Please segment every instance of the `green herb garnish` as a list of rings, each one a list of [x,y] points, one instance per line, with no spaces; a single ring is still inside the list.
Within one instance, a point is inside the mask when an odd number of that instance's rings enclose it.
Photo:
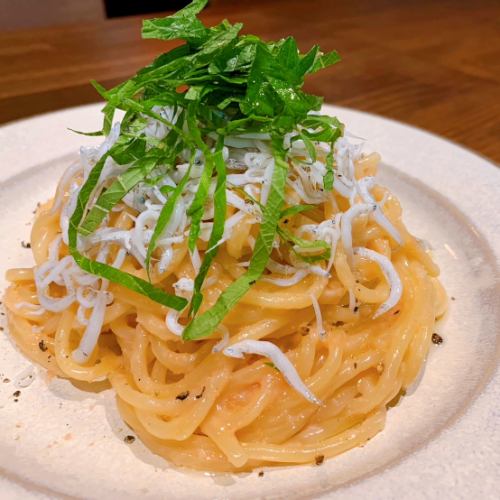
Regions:
[[[267,202],[263,209],[263,218],[253,254],[247,272],[232,283],[224,290],[213,307],[199,316],[195,317],[187,326],[183,333],[183,338],[190,340],[198,339],[208,336],[213,332],[223,319],[249,289],[252,284],[259,279],[265,268],[271,253],[281,210],[284,200],[284,193],[286,180],[288,173],[288,164],[281,136],[275,135],[272,141],[275,164],[270,191]]]
[[[170,171],[176,168],[180,155],[189,152],[191,159],[190,168],[176,187],[158,186],[167,201],[161,211],[148,246],[145,262],[149,277],[154,250],[170,221],[176,204],[190,178],[195,154],[201,152],[204,165],[194,197],[187,211],[190,221],[188,247],[191,252],[196,247],[206,206],[210,199],[214,206],[213,226],[200,269],[195,279],[193,297],[190,307],[190,321],[184,330],[183,339],[198,339],[210,336],[227,314],[263,273],[272,251],[277,235],[298,250],[306,250],[308,254],[296,253],[309,262],[329,258],[329,245],[320,241],[310,242],[296,237],[278,224],[280,220],[311,209],[308,205],[284,208],[285,188],[289,167],[288,151],[284,148],[284,135],[290,133],[292,141],[303,140],[310,162],[316,161],[316,142],[332,144],[342,135],[343,125],[336,118],[310,113],[320,111],[322,99],[301,90],[306,76],[338,62],[340,58],[335,51],[325,54],[316,46],[302,55],[293,37],[275,42],[265,42],[254,35],[240,35],[242,24],[231,24],[226,20],[213,27],[206,27],[196,16],[205,6],[208,0],[196,0],[170,17],[143,21],[142,37],[164,40],[182,39],[183,44],[161,55],[130,79],[109,90],[94,81],[93,86],[105,100],[102,134],[109,135],[116,109],[125,112],[117,142],[92,169],[79,194],[76,208],[71,218],[69,232],[70,251],[78,265],[86,271],[127,287],[155,301],[178,310],[185,308],[188,301],[165,292],[162,287],[88,258],[78,251],[78,235],[86,236],[97,230],[125,195],[141,183],[155,185]],[[269,133],[275,163],[267,203],[261,207],[262,221],[248,270],[225,290],[211,309],[198,314],[203,301],[202,287],[223,235],[226,215],[226,166],[223,159],[224,137],[244,133]],[[126,168],[111,184],[98,193],[100,175],[108,157]],[[144,131],[147,118],[152,118],[167,127],[168,132],[163,139],[148,138]],[[331,191],[333,184],[333,153],[325,157],[327,172],[324,178],[324,188]],[[157,111],[166,107],[176,110],[171,121]],[[214,176],[216,183],[213,197],[209,195]]]
[[[194,292],[191,307],[191,315],[195,315],[202,303],[203,298],[201,290],[204,280],[209,270],[210,265],[216,255],[218,248],[218,244],[222,237],[224,232],[224,226],[226,214],[226,168],[222,154],[222,148],[223,144],[222,137],[220,137],[215,150],[214,159],[217,176],[217,182],[214,197],[214,211],[213,226],[208,243],[208,247],[198,274],[195,279],[194,286]]]
[[[287,217],[292,217],[300,213],[309,211],[315,208],[314,205],[296,205],[287,208],[281,211],[280,215],[280,219],[283,219]]]
[[[94,189],[97,183],[107,157],[111,155],[113,150],[118,148],[114,148],[102,157],[91,172],[87,180],[83,185],[79,194],[76,208],[70,220],[68,232],[70,252],[76,262],[84,271],[119,284],[148,297],[153,300],[161,304],[177,310],[182,310],[188,302],[184,299],[167,293],[163,290],[154,286],[150,283],[128,273],[119,270],[113,267],[90,259],[81,254],[78,250],[78,228],[85,212],[85,208]]]
[[[303,239],[296,236],[287,230],[278,226],[277,231],[282,240],[291,244],[292,246],[292,250],[297,257],[306,262],[311,263],[317,262],[323,260],[327,260],[330,258],[331,252],[330,246],[324,240],[318,240],[312,241]],[[297,248],[307,252],[302,253],[297,250]]]

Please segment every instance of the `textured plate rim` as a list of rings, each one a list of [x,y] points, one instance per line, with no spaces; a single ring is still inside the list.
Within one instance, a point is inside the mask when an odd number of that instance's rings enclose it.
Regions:
[[[467,174],[466,165],[472,165],[479,173],[472,184],[486,204],[490,204],[493,210],[500,208],[500,203],[493,196],[500,191],[500,170],[489,160],[461,146],[422,130],[396,121],[370,114],[345,108],[325,106],[325,112],[335,113],[348,125],[348,129],[356,132],[364,128],[367,132],[366,137],[371,148],[381,152],[385,163],[398,166],[405,163],[405,174],[418,172],[420,181],[438,191],[454,205],[462,204],[461,208],[468,214],[475,215],[476,207],[473,200],[461,198],[457,195],[463,187],[463,178],[440,177],[447,181],[436,184],[427,171],[418,171],[423,159],[448,152],[449,157],[459,156],[462,160],[453,166],[442,156],[442,164],[433,166],[443,169],[454,168],[457,174]],[[59,126],[62,132],[68,126],[82,129],[87,124],[89,130],[95,128],[100,104],[94,104],[68,109],[13,122],[0,127],[0,165],[16,165],[17,171],[3,167],[0,171],[0,183],[34,166],[71,153],[82,143],[87,142],[82,137],[68,134],[64,145],[59,144],[51,145],[45,132]],[[498,370],[490,374],[485,374],[481,392],[461,415],[456,416],[451,427],[437,434],[422,450],[387,466],[383,471],[377,470],[370,474],[336,489],[335,493],[361,496],[363,487],[377,482],[377,478],[387,480],[396,477],[401,466],[413,462],[417,466],[426,452],[440,441],[449,439],[449,432],[461,432],[478,411],[485,411],[489,419],[496,417],[489,407],[500,400],[498,388],[500,378]],[[496,216],[474,220],[476,227],[488,244],[496,259],[497,267],[500,260],[500,222]],[[35,485],[2,476],[0,471],[0,484],[4,491],[12,491],[12,498],[44,497],[50,492]],[[389,145],[383,138],[371,133],[370,128],[383,128],[395,141]],[[469,484],[469,491],[460,492],[465,497],[479,492],[480,480]],[[499,461],[498,452],[495,456],[479,454],[474,460]],[[30,138],[20,152],[19,144],[22,136]],[[442,447],[440,459],[445,459],[450,450]],[[496,423],[488,420],[484,424],[485,429]],[[408,144],[412,154],[408,155]]]

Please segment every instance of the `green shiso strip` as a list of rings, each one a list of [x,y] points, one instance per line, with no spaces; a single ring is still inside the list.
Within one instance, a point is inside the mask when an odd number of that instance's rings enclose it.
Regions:
[[[163,290],[154,286],[150,283],[137,277],[100,262],[94,261],[81,254],[78,250],[78,227],[82,219],[85,212],[85,208],[94,190],[107,158],[113,153],[113,149],[101,158],[92,170],[88,178],[80,190],[75,210],[71,217],[68,232],[70,252],[77,264],[85,271],[89,273],[119,284],[148,297],[153,300],[163,305],[178,310],[182,310],[188,302],[184,299],[167,293]]]
[[[286,133],[293,133],[292,141],[302,140],[312,163],[316,160],[316,142],[325,142],[333,146],[344,130],[338,119],[318,114],[323,100],[302,90],[306,76],[339,62],[340,56],[334,51],[324,54],[316,45],[305,54],[301,54],[293,37],[268,43],[253,35],[240,35],[242,24],[232,24],[225,20],[213,27],[206,27],[197,16],[205,6],[208,0],[195,0],[187,6],[169,17],[143,21],[142,37],[164,40],[184,40],[183,44],[161,55],[130,79],[109,90],[94,81],[93,86],[105,100],[102,135],[109,135],[116,110],[125,111],[118,139],[115,144],[95,165],[80,191],[76,208],[70,220],[69,235],[70,253],[83,270],[129,288],[163,305],[179,310],[189,305],[185,299],[166,293],[161,287],[109,266],[92,260],[78,251],[78,238],[87,236],[98,229],[125,195],[141,183],[154,184],[175,167],[179,156],[185,149],[191,153],[190,167],[176,188],[165,186],[160,189],[168,199],[162,209],[147,250],[146,265],[149,277],[152,257],[157,244],[169,223],[175,206],[189,179],[196,150],[202,153],[204,166],[194,198],[187,211],[191,223],[188,239],[189,250],[194,252],[201,229],[201,223],[208,200],[213,198],[214,216],[207,250],[194,284],[194,292],[189,311],[190,320],[183,333],[185,340],[198,339],[210,336],[227,314],[262,274],[269,259],[276,236],[297,249],[308,250],[308,255],[297,252],[298,256],[310,262],[329,258],[329,248],[323,241],[309,242],[296,237],[278,224],[280,219],[311,209],[306,205],[284,208],[284,195],[289,166],[288,154],[283,139]],[[226,166],[223,159],[224,136],[243,133],[270,133],[275,164],[267,203],[261,207],[262,220],[248,271],[225,289],[213,307],[199,314],[203,300],[202,287],[223,236],[226,213]],[[100,175],[108,158],[125,167],[123,172],[106,188],[99,186]],[[148,117],[165,125],[169,133],[162,140],[146,137],[144,130]],[[326,155],[325,190],[333,188],[333,152]],[[175,109],[175,122],[167,120],[157,110],[164,107]],[[211,183],[216,182],[214,196],[209,196]]]
[[[275,162],[271,186],[267,202],[263,208],[263,218],[248,270],[224,290],[213,307],[195,318],[188,324],[183,333],[183,338],[187,340],[199,339],[210,335],[217,327],[223,319],[249,289],[261,276],[265,268],[271,254],[282,207],[284,203],[284,195],[288,170],[288,164],[282,138],[279,134],[273,137],[272,143]]]

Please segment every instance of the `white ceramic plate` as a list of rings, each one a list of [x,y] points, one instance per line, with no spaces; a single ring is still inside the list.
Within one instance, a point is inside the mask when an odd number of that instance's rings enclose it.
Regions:
[[[384,162],[380,178],[400,197],[409,229],[432,243],[446,289],[455,300],[450,302],[449,314],[440,328],[445,343],[432,348],[424,375],[411,395],[389,413],[385,430],[366,445],[318,466],[287,467],[266,471],[264,477],[253,474],[216,476],[177,470],[149,452],[139,441],[129,446],[122,438],[130,432],[119,418],[111,391],[91,392],[61,380],[49,381],[42,371],[34,368],[32,385],[22,389],[17,403],[12,396],[20,379],[30,373],[30,363],[18,353],[6,335],[0,335],[0,379],[9,378],[11,383],[0,383],[0,498],[84,497],[89,498],[201,498],[307,498],[313,497],[342,498],[493,498],[498,491],[500,378],[498,372],[500,298],[498,276],[500,249],[500,170],[488,161],[456,145],[412,127],[356,111],[325,107],[325,112],[336,112],[352,133],[368,139],[370,148],[381,152]],[[74,156],[80,144],[94,141],[68,132],[65,127],[94,131],[100,124],[99,108],[93,104],[21,121],[0,128],[0,288],[5,289],[4,274],[7,267],[31,265],[31,253],[21,247],[21,240],[28,241],[33,207],[53,194],[59,175]]]

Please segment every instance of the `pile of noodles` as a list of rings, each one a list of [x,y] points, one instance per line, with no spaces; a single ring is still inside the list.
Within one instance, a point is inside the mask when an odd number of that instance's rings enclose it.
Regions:
[[[286,207],[306,206],[303,210],[289,211],[280,221],[281,230],[291,236],[287,241],[277,236],[267,269],[207,339],[186,342],[182,338],[188,311],[177,312],[113,283],[83,271],[68,252],[68,227],[81,187],[92,168],[118,138],[120,124],[116,125],[100,148],[82,148],[81,157],[61,178],[55,197],[38,210],[30,241],[36,265],[28,269],[11,269],[7,276],[11,283],[5,297],[11,334],[23,353],[60,377],[91,382],[108,379],[116,394],[121,415],[151,450],[178,465],[209,471],[240,471],[271,464],[312,463],[362,445],[383,429],[387,405],[400,396],[419,374],[428,351],[435,322],[446,308],[446,297],[437,279],[438,270],[419,240],[409,234],[402,222],[399,201],[375,180],[379,155],[365,155],[344,136],[335,142],[333,191],[323,189],[329,145],[316,144],[316,161],[309,161],[304,142],[285,136],[289,166],[285,198]],[[223,237],[204,284],[201,312],[208,310],[224,290],[248,269],[275,165],[267,134],[225,137],[223,154],[227,172],[227,212]],[[176,166],[155,185],[140,183],[115,207],[96,232],[79,238],[79,249],[91,258],[147,280],[146,256],[153,229],[170,192],[162,186],[176,187],[189,168],[189,155],[180,156]],[[213,202],[205,207],[199,240],[193,253],[187,246],[190,220],[185,211],[192,201],[204,167],[202,152],[196,154],[189,179],[153,255],[151,278],[154,284],[180,297],[190,299],[213,225]],[[101,174],[96,197],[125,169],[109,157]],[[168,131],[163,124],[150,118],[144,134],[162,139]],[[213,198],[216,182],[212,179],[209,198]]]

